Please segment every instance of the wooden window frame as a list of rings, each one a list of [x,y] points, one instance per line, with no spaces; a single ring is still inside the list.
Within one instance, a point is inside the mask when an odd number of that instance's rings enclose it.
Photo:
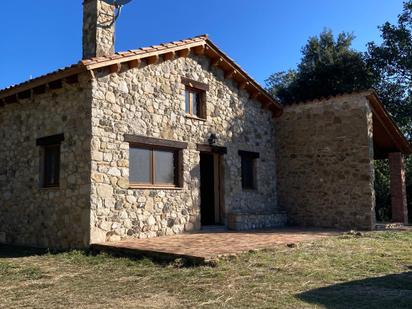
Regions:
[[[209,89],[208,85],[197,81],[182,77],[181,81],[185,86],[185,111],[187,116],[191,118],[195,118],[203,120],[207,119],[207,92]],[[189,94],[189,111],[186,111],[186,100],[188,91],[190,93],[196,93],[199,98],[199,102],[193,102],[193,96]],[[197,109],[197,114],[193,114],[193,108],[194,104],[198,104]]]
[[[41,153],[40,174],[40,187],[45,189],[50,188],[60,188],[60,184],[61,154],[61,144],[64,140],[64,134],[55,135],[36,139],[36,146],[42,147]],[[57,149],[57,158],[55,175],[56,181],[53,183],[47,183],[46,179],[50,177],[46,177],[47,172],[46,169],[48,165],[46,161],[48,157],[47,152],[51,149]]]
[[[257,159],[261,158],[260,157],[260,154],[256,152],[245,151],[239,150],[238,154],[241,158],[241,177],[242,189],[248,191],[256,191],[258,190],[257,177]],[[253,177],[252,181],[253,185],[251,186],[246,186],[246,185],[243,173],[243,168],[244,160],[251,160],[252,162],[252,169],[253,169],[252,173]]]
[[[139,189],[179,189],[183,188],[184,181],[183,178],[183,150],[187,148],[187,143],[177,141],[153,138],[143,136],[129,135],[125,135],[125,141],[129,143],[129,147],[148,150],[150,151],[150,183],[136,183],[130,182],[128,187]],[[156,176],[156,161],[154,156],[156,151],[165,151],[173,153],[174,171],[174,184],[166,183],[156,183],[155,174]]]

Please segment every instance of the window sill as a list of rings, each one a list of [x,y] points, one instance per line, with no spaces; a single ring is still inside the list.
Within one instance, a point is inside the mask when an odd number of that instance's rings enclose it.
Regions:
[[[256,188],[242,188],[243,191],[253,193],[258,193],[258,189]]]
[[[202,118],[188,114],[187,115],[186,113],[185,118],[195,120],[206,122],[207,119],[206,118]]]
[[[57,191],[61,189],[59,186],[52,186],[48,187],[40,187],[38,188],[40,192],[41,191]]]
[[[174,190],[179,191],[184,189],[182,187],[170,186],[158,186],[140,185],[130,185],[129,188],[130,189],[151,190]]]

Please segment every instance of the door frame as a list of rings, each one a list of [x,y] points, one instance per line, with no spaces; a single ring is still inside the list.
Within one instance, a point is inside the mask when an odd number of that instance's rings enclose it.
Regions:
[[[197,150],[200,153],[204,153],[213,155],[214,175],[214,197],[215,215],[215,219],[216,225],[225,225],[226,220],[224,192],[224,177],[225,173],[224,164],[224,155],[227,154],[227,148],[225,147],[203,144],[197,144]],[[199,206],[202,207],[202,205]]]

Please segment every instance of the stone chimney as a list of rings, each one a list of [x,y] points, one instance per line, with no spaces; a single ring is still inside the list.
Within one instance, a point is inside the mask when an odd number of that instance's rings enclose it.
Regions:
[[[83,59],[88,59],[94,57],[107,56],[113,54],[115,51],[114,47],[115,35],[115,7],[106,3],[101,0],[84,0],[83,5]]]

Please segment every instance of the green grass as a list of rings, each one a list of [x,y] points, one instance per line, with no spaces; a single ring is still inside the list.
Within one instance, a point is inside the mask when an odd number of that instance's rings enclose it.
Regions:
[[[377,232],[368,233],[361,237],[346,235],[300,244],[293,248],[282,246],[273,249],[244,254],[238,257],[220,261],[216,267],[181,267],[181,263],[160,265],[146,259],[138,260],[112,257],[104,254],[95,256],[79,251],[57,254],[5,247],[0,247],[0,308],[209,308],[397,308],[412,308],[412,232]]]

